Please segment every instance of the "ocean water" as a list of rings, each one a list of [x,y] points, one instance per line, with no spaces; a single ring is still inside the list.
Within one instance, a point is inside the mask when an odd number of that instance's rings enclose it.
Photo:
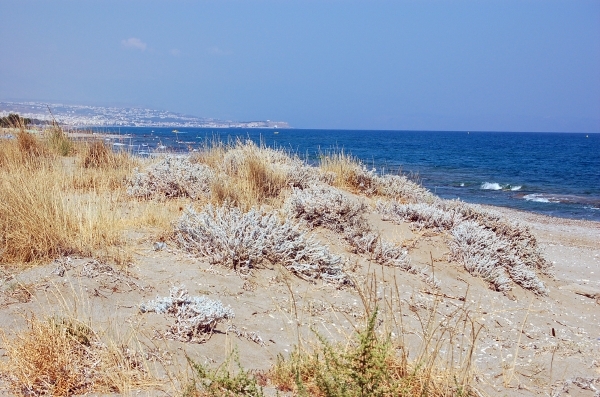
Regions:
[[[215,137],[225,140],[238,138],[264,142],[268,146],[284,148],[295,153],[310,162],[318,162],[319,154],[341,149],[357,157],[368,167],[383,173],[404,173],[417,180],[440,197],[468,202],[496,205],[560,217],[600,221],[600,134],[565,133],[463,132],[421,131],[305,130],[299,129],[274,130],[270,129],[215,129],[181,128],[178,133],[173,133],[171,128],[120,128],[101,131],[122,134],[121,138],[111,140],[114,146],[143,154],[160,151],[187,151],[201,148],[202,143]]]

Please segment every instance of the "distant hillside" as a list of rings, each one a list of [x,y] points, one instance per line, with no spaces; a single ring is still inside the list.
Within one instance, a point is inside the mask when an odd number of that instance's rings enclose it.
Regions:
[[[280,129],[291,128],[287,122],[266,120],[267,121],[236,121],[197,117],[166,111],[142,108],[126,108],[55,104],[49,104],[37,102],[0,102],[0,117],[7,116],[11,113],[17,113],[23,117],[42,122],[52,121],[52,116],[61,124],[77,127],[96,126],[102,127],[115,126],[160,127],[235,128],[276,128]],[[52,111],[51,115],[48,109]]]

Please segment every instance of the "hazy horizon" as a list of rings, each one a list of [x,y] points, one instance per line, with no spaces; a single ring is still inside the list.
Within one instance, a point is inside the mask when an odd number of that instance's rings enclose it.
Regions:
[[[600,3],[596,1],[511,1],[421,1],[305,1],[198,1],[90,1],[82,2],[62,1],[4,0],[0,5],[3,20],[0,29],[4,49],[0,54],[0,101],[32,101],[83,105],[151,108],[196,116],[239,121],[266,120],[285,121],[297,129],[348,129],[437,131],[600,132]]]

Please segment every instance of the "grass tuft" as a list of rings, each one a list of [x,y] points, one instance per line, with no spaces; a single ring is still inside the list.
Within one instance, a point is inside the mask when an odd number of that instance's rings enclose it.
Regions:
[[[101,342],[96,333],[87,325],[76,320],[52,317],[44,321],[32,317],[27,319],[28,326],[27,330],[10,339],[5,333],[0,333],[0,339],[7,359],[0,364],[0,372],[7,381],[12,394],[25,396],[42,395],[68,396],[96,392],[124,392],[131,385],[141,386],[147,375],[137,359],[115,346],[108,346]]]

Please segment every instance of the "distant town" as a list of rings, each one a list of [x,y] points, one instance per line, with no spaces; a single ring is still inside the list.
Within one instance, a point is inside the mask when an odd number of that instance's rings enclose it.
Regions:
[[[50,122],[55,121],[66,126],[75,127],[182,127],[209,128],[276,128],[280,129],[291,128],[287,122],[266,120],[267,121],[232,121],[198,117],[167,111],[144,108],[129,108],[71,105],[52,103],[30,102],[0,102],[0,117],[4,117],[12,113],[17,113],[22,117],[44,122]]]

